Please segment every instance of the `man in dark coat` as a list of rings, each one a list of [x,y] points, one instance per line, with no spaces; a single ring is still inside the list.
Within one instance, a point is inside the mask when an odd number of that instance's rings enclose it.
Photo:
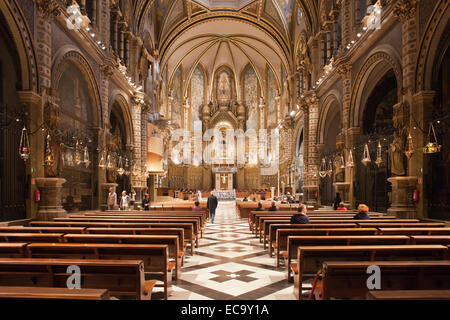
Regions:
[[[258,207],[254,210],[257,211],[264,211],[264,209],[261,202],[258,202]]]
[[[215,214],[215,210],[216,210],[218,204],[218,200],[214,193],[211,193],[207,200],[207,207],[209,211],[210,215],[211,222],[214,223]]]
[[[310,224],[310,222],[309,218],[306,213],[306,207],[304,204],[300,204],[298,207],[298,213],[293,215],[291,218],[290,223],[293,224]]]

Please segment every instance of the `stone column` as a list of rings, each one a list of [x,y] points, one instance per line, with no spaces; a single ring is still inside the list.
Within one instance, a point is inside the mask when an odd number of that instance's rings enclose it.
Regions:
[[[351,64],[346,63],[339,66],[337,70],[342,79],[343,95],[342,101],[343,111],[342,117],[343,121],[343,129],[347,129],[351,126],[350,111],[351,100],[352,88],[351,83],[352,85],[351,78]]]
[[[120,59],[122,62],[123,64],[124,58],[124,32],[121,27],[119,31],[119,55]]]
[[[342,30],[342,35],[341,39],[342,39],[343,46],[346,46],[352,39],[352,25],[353,27],[352,18],[352,3],[355,1],[347,0],[343,0],[341,1],[342,5],[341,14],[342,27],[341,32]]]
[[[99,17],[99,22],[98,20],[97,26],[100,30],[102,41],[108,48],[112,45],[110,39],[110,32],[112,32],[110,22],[112,18],[112,11],[111,11],[107,1],[101,0],[99,0],[100,2],[97,7],[97,9],[101,13],[96,15]]]
[[[392,202],[391,207],[387,210],[388,214],[394,215],[399,218],[403,218],[407,219],[416,218],[416,209],[413,201],[412,200],[412,193],[416,186],[417,182],[417,176],[400,176],[396,177],[392,177],[387,179],[392,185]]]
[[[41,199],[39,204],[39,208],[37,218],[40,220],[51,220],[57,217],[67,217],[67,212],[63,208],[61,202],[61,196],[62,186],[67,180],[63,178],[36,178],[37,186],[41,192]]]
[[[140,100],[141,98],[136,96],[133,100],[132,111],[132,118],[134,130],[134,138],[133,159],[134,163],[137,168],[142,168],[145,163],[144,157],[142,153],[142,121],[141,117],[142,107]],[[142,180],[140,176],[133,175],[131,183],[134,189],[142,187]]]
[[[44,159],[44,144],[45,134],[41,130],[35,131],[39,128],[36,127],[43,122],[43,108],[41,96],[31,91],[22,91],[18,93],[19,103],[24,106],[28,113],[30,118],[34,121],[28,121],[27,126],[30,132],[36,131],[35,135],[30,135],[29,138],[31,153],[30,159],[27,160],[26,165],[26,172],[31,175],[32,180],[31,183],[31,187],[27,195],[26,206],[27,218],[35,218],[37,214],[38,204],[33,200],[33,196],[36,189],[35,178],[44,176],[44,169],[43,165]]]

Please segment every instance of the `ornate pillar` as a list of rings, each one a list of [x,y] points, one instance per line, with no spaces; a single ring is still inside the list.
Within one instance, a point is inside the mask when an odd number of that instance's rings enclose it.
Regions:
[[[343,0],[341,1],[342,5],[341,13],[342,29],[342,35],[341,39],[344,46],[348,44],[352,39],[352,25],[353,27],[352,18],[352,2],[354,2],[355,1],[347,0]]]
[[[123,64],[124,58],[124,49],[125,45],[124,40],[124,34],[125,32],[120,27],[119,34],[119,57]]]
[[[343,107],[343,112],[342,116],[343,122],[343,128],[347,130],[350,126],[351,120],[349,119],[350,115],[351,93],[352,93],[351,80],[351,63],[344,63],[338,67],[338,72],[342,79],[343,93],[342,103]]]
[[[414,131],[418,131],[411,128],[415,126],[415,122],[408,119],[408,113],[416,117],[424,116],[422,110],[417,110],[417,107],[413,101],[413,97],[415,78],[415,65],[417,54],[417,27],[416,6],[419,1],[415,0],[400,0],[395,3],[393,11],[394,16],[402,23],[402,72],[403,80],[401,92],[403,93],[402,101],[394,107],[394,125],[398,130],[401,141],[406,141],[409,132]],[[409,161],[408,166],[412,165],[416,168],[408,168],[407,172],[408,176],[394,176],[388,179],[392,186],[392,203],[387,212],[394,214],[399,217],[412,218],[417,217],[416,207],[412,199],[412,193],[418,181],[417,176],[422,172],[424,163],[423,161]],[[425,210],[423,199],[422,200],[421,215],[423,215]],[[426,116],[421,119],[420,123],[425,123]],[[427,101],[419,98],[417,102]],[[424,191],[421,182],[420,189]],[[417,142],[419,137],[415,134]],[[433,94],[428,96],[435,98]],[[419,168],[417,164],[423,165]],[[420,151],[420,153],[423,160],[423,155]],[[417,168],[421,169],[419,173]],[[422,194],[420,198],[424,198]]]
[[[141,97],[135,96],[132,100],[133,103],[132,108],[132,119],[134,131],[134,137],[133,146],[134,144],[132,159],[133,157],[134,167],[137,168],[142,168],[145,163],[145,158],[142,152],[142,120],[141,116],[142,110]],[[139,173],[143,171],[139,169],[139,172],[132,172],[137,174],[133,174],[131,184],[134,189],[142,187],[142,178]]]

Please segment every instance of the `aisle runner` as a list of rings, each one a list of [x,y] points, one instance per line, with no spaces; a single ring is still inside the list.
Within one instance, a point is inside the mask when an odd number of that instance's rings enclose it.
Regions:
[[[181,280],[174,281],[174,290],[172,296],[168,299],[183,300],[202,300],[215,299],[230,300],[247,299],[252,300],[261,299],[273,300],[294,299],[293,290],[293,284],[286,281],[284,269],[275,269],[275,258],[270,258],[260,242],[249,230],[247,220],[241,220],[236,216],[235,202],[221,201],[216,211],[215,224],[208,224],[203,236],[200,240],[200,246],[193,257],[189,256],[183,268]]]

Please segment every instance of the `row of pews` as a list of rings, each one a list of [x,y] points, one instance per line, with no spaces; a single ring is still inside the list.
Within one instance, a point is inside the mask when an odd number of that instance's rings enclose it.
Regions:
[[[37,298],[54,299],[78,299],[89,300],[122,299],[150,300],[155,287],[163,287],[164,300],[172,294],[172,281],[180,278],[186,254],[194,255],[209,216],[208,211],[194,211],[190,208],[166,211],[126,211],[88,212],[70,215],[66,218],[55,218],[51,221],[31,221],[28,226],[0,227],[0,299],[33,299]],[[79,290],[72,290],[69,283],[73,282],[75,287],[78,280],[73,273],[77,268],[79,272]]]
[[[320,299],[403,299],[450,299],[450,227],[438,222],[425,222],[415,219],[400,219],[380,213],[369,213],[371,220],[353,220],[355,212],[319,211],[308,212],[311,224],[289,224],[293,211],[279,211],[273,212],[252,210],[248,215],[249,228],[264,246],[270,257],[274,256],[276,268],[285,268],[286,280],[294,283],[294,293],[297,299],[311,298]],[[367,269],[372,266],[378,266],[380,273],[380,291],[371,291],[367,284],[370,274]]]

